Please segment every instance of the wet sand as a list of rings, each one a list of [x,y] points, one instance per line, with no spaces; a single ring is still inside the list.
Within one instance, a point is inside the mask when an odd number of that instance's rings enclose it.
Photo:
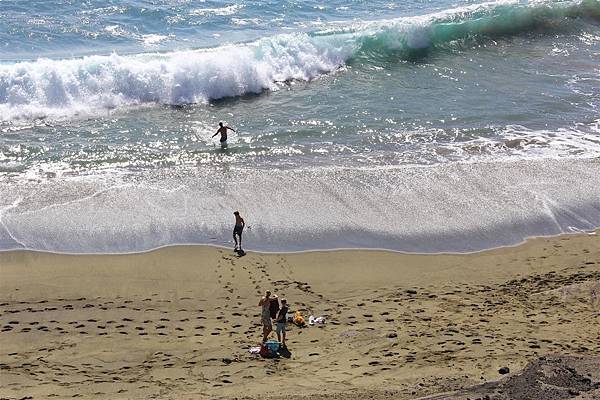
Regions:
[[[462,399],[471,396],[464,390],[480,390],[484,382],[497,397],[527,364],[547,355],[597,357],[600,352],[600,236],[583,234],[533,239],[523,245],[464,255],[411,255],[379,251],[342,251],[289,254],[263,254],[250,252],[241,258],[230,250],[199,246],[170,247],[142,254],[73,256],[21,251],[0,253],[0,398],[9,398],[301,398],[413,398],[424,397]],[[324,326],[288,327],[288,345],[293,357],[267,361],[247,352],[261,340],[258,300],[267,288],[289,300],[292,310],[300,310],[304,316],[324,316],[328,322]],[[594,396],[598,377],[590,376],[590,384],[576,390],[579,396]],[[596,362],[588,359],[568,359],[575,366]],[[500,367],[509,367],[510,374],[499,375]]]

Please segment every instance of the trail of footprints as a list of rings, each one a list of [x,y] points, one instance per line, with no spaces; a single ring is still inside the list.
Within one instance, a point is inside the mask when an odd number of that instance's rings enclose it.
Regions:
[[[256,256],[257,260],[249,267],[245,265],[237,266],[235,262],[236,256],[226,254],[222,251],[222,259],[213,270],[222,289],[222,295],[218,297],[223,300],[224,305],[215,307],[216,318],[226,324],[231,323],[230,319],[237,316],[242,322],[232,323],[231,328],[235,331],[241,330],[245,339],[235,339],[233,343],[243,343],[247,345],[255,345],[261,336],[260,310],[256,304],[267,288],[273,289],[281,296],[285,296],[291,299],[301,299],[306,296],[299,295],[309,295],[311,304],[320,303],[324,298],[323,294],[314,293],[308,284],[291,280],[292,273],[289,267],[282,258],[277,264],[282,268],[284,276],[289,277],[290,280],[275,280],[267,264],[260,256]],[[310,305],[300,300],[296,301],[292,300],[292,311],[299,310],[305,314],[310,311]],[[237,274],[241,274],[244,278],[241,282],[237,279]],[[235,294],[244,292],[245,296]],[[236,286],[233,285],[232,281],[236,281]]]
[[[1,311],[2,319],[10,315],[10,320],[2,325],[1,332],[33,333],[38,332],[56,333],[60,335],[91,334],[102,336],[108,336],[116,334],[144,336],[153,334],[162,335],[184,332],[190,333],[203,327],[193,325],[189,315],[196,314],[198,319],[204,319],[208,317],[203,309],[181,308],[174,311],[161,309],[160,305],[152,304],[153,300],[148,298],[141,301],[147,303],[148,307],[142,308],[131,308],[125,304],[119,305],[112,301],[104,302],[99,298],[92,301],[85,299],[72,300],[58,299],[57,302],[68,302],[68,304],[60,307],[33,308],[30,303],[21,302],[16,304],[3,303],[0,307],[11,307]],[[71,320],[70,313],[81,314],[82,309],[97,308],[101,312],[95,312],[95,315],[102,315],[104,310],[108,314],[115,315],[110,312],[116,308],[122,309],[119,313],[124,316],[119,319],[104,319],[100,317],[75,320]],[[37,312],[44,312],[43,318],[35,318]],[[24,308],[14,307],[20,305],[29,305]]]
[[[199,302],[191,298],[180,298],[176,303],[189,306],[174,309],[171,300],[158,300],[156,293],[150,297],[133,301],[115,301],[99,298],[59,299],[34,303],[24,302],[0,304],[1,335],[33,335],[31,339],[43,344],[26,352],[10,353],[0,364],[0,374],[24,375],[35,382],[75,388],[81,385],[111,383],[128,383],[140,390],[139,381],[156,386],[158,382],[150,376],[140,379],[140,373],[156,368],[164,369],[175,368],[190,369],[196,367],[197,361],[191,360],[185,361],[173,354],[157,351],[141,365],[123,366],[115,370],[107,369],[102,363],[73,365],[52,363],[45,359],[54,353],[79,344],[75,339],[85,341],[87,337],[127,340],[135,342],[153,337],[164,337],[165,343],[170,343],[174,340],[189,341],[195,339],[193,343],[200,344],[208,336],[221,335],[229,330],[226,319],[222,326],[209,333],[202,321],[208,319],[223,319],[218,307],[213,311],[197,308]],[[75,319],[70,315],[81,315],[93,309],[95,318]],[[119,309],[120,319],[101,318],[104,310],[107,315],[115,315],[114,309]],[[25,390],[32,385],[15,384],[8,385],[15,389]],[[249,315],[233,311],[228,315],[241,318]],[[145,306],[132,307],[132,303]],[[234,323],[231,328],[242,326]],[[48,304],[59,304],[59,306],[48,306]],[[197,376],[192,382],[198,383]],[[120,394],[127,391],[121,388]],[[72,397],[79,397],[76,392]],[[193,353],[200,351],[194,348]],[[95,392],[99,395],[107,393]]]
[[[565,276],[552,273],[509,281],[501,285],[483,286],[449,285],[445,287],[422,287],[407,289],[382,288],[369,295],[345,300],[352,307],[338,307],[341,330],[338,334],[337,345],[354,347],[361,357],[346,360],[351,369],[362,369],[362,375],[367,376],[388,371],[393,367],[414,364],[423,365],[444,363],[461,371],[460,363],[464,360],[475,363],[482,371],[490,368],[486,363],[500,356],[534,357],[547,353],[589,354],[600,352],[600,345],[584,335],[578,335],[569,325],[576,322],[583,323],[593,305],[583,299],[566,303],[553,293],[532,298],[532,292],[539,293],[575,283],[600,281],[600,272],[573,271]],[[555,317],[554,328],[536,320],[539,315]],[[550,328],[552,340],[544,338],[543,331]],[[374,303],[380,303],[376,313],[370,305]],[[482,351],[489,357],[482,358],[475,356]],[[560,333],[556,332],[556,326],[562,326]],[[334,365],[330,370],[337,371]]]
[[[240,379],[255,379],[255,374],[232,375],[227,369],[231,362],[259,362],[242,350],[234,351],[230,359],[205,357],[201,349],[210,345],[212,338],[224,335],[241,350],[260,341],[260,312],[257,303],[265,288],[272,288],[289,298],[295,308],[307,315],[314,311],[327,318],[328,336],[316,338],[310,328],[304,332],[292,330],[288,341],[292,343],[301,339],[312,346],[301,357],[324,361],[331,372],[355,377],[386,373],[410,364],[425,365],[442,362],[461,370],[460,361],[469,361],[485,369],[486,358],[519,353],[516,349],[525,347],[531,356],[549,352],[600,353],[600,347],[568,327],[588,315],[577,311],[590,309],[585,303],[566,303],[553,294],[532,297],[531,293],[541,293],[566,285],[593,280],[600,281],[600,272],[574,270],[561,275],[553,273],[514,280],[494,286],[449,285],[445,287],[383,288],[343,299],[334,299],[313,290],[309,283],[294,280],[292,271],[282,258],[271,271],[259,256],[252,267],[236,265],[236,257],[223,253],[222,259],[213,271],[221,289],[215,295],[221,304],[210,308],[204,299],[181,297],[175,300],[160,299],[157,293],[138,299],[77,298],[35,302],[0,303],[0,335],[33,335],[42,344],[26,353],[11,353],[1,359],[0,370],[2,374],[26,374],[33,381],[75,387],[81,385],[120,382],[130,383],[139,389],[159,385],[149,372],[157,367],[164,369],[179,368],[188,372],[188,376],[167,382],[174,387],[203,384],[214,387],[230,385]],[[51,363],[45,359],[52,353],[77,345],[77,341],[59,340],[78,337],[82,340],[89,336],[137,341],[162,336],[166,344],[176,339],[189,344],[185,355],[159,351],[152,353],[141,365],[124,365],[116,369],[107,369],[101,362],[76,365]],[[538,333],[546,327],[536,320],[541,315],[554,318],[553,325],[564,327],[565,335],[556,334],[552,340],[542,339]],[[274,362],[259,370],[268,376],[286,370],[285,363]],[[211,377],[193,371],[207,366],[218,372]],[[94,310],[94,318],[73,318],[72,315],[85,315],[85,310]],[[114,309],[119,309],[120,319],[102,318],[103,312],[115,316]],[[345,353],[347,359],[339,358],[340,350],[353,350]],[[506,317],[514,321],[509,330]],[[482,350],[488,357],[475,356]],[[220,321],[209,325],[206,320]],[[53,339],[43,340],[45,334]],[[168,384],[160,380],[160,387]],[[238,274],[243,277],[241,285]]]

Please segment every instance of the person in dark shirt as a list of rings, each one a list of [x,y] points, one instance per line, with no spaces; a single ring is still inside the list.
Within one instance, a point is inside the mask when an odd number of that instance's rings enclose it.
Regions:
[[[285,348],[286,333],[285,332],[287,320],[287,314],[288,310],[287,299],[281,299],[281,307],[278,312],[275,320],[276,322],[276,332],[278,340]]]
[[[239,250],[241,253],[242,249],[242,233],[245,226],[245,222],[238,211],[234,211],[235,221],[235,225],[233,231],[233,237],[235,244],[234,251],[238,251],[238,237],[239,239]]]

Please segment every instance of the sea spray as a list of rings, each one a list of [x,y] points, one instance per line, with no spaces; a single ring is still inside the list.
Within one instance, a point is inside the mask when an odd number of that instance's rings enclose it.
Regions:
[[[50,115],[67,115],[87,112],[101,108],[114,108],[152,102],[162,104],[176,105],[194,103],[204,103],[210,100],[276,89],[275,83],[290,80],[308,80],[339,67],[350,56],[342,49],[322,48],[305,34],[293,34],[260,41],[255,43],[197,51],[176,52],[167,54],[145,54],[130,56],[94,56],[68,60],[43,60],[0,66],[0,118],[7,120],[18,118],[38,118]]]

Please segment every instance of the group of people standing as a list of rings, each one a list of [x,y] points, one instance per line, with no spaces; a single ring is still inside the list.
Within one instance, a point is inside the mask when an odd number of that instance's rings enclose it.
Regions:
[[[261,307],[261,322],[263,326],[263,343],[267,341],[269,335],[273,329],[273,321],[275,322],[278,341],[285,347],[288,306],[286,298],[279,300],[276,294],[272,296],[270,291],[266,291],[265,296],[261,298],[258,305]]]

